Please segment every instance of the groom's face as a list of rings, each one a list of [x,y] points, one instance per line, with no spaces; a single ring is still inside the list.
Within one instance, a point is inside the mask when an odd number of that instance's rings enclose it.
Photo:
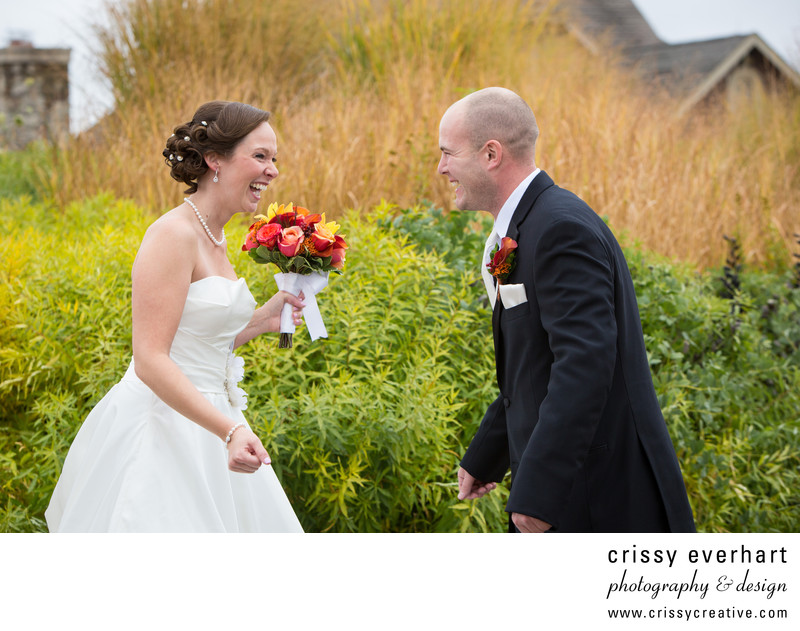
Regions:
[[[493,182],[480,160],[481,151],[476,151],[471,145],[462,113],[456,106],[445,112],[440,124],[439,144],[442,154],[436,171],[448,178],[455,189],[455,206],[462,210],[491,210]]]

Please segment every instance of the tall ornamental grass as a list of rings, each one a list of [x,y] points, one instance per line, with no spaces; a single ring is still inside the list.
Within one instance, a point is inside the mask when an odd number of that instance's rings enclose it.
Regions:
[[[757,267],[780,268],[789,258],[793,233],[800,231],[800,99],[795,95],[767,94],[757,106],[678,115],[679,103],[672,95],[652,90],[617,64],[613,51],[593,56],[568,34],[564,2],[528,0],[381,0],[272,0],[124,0],[110,9],[110,26],[99,29],[102,43],[97,57],[114,91],[117,108],[96,126],[56,151],[41,173],[45,188],[61,203],[107,190],[157,213],[180,202],[182,187],[166,178],[160,152],[175,123],[186,121],[200,102],[220,98],[252,102],[274,112],[281,175],[272,189],[276,196],[340,217],[349,207],[363,214],[384,199],[408,207],[427,200],[443,209],[452,207],[452,193],[445,179],[437,175],[439,118],[450,104],[473,89],[504,84],[526,98],[537,114],[542,132],[537,153],[538,164],[651,251],[701,267],[720,266],[726,253],[722,234],[738,237],[750,262]]]

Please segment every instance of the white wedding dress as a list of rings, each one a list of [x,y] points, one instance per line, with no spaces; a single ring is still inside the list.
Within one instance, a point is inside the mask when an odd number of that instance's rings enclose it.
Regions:
[[[45,515],[50,532],[302,532],[302,528],[271,466],[263,465],[253,474],[231,472],[227,467],[227,448],[222,440],[166,405],[136,376],[132,362],[125,375],[90,412],[74,440]],[[246,421],[238,405],[245,401],[236,383],[243,373],[230,349],[235,338],[251,319],[256,304],[243,279],[235,281],[214,275],[191,284],[170,355],[198,389],[217,408],[231,418],[231,425]]]

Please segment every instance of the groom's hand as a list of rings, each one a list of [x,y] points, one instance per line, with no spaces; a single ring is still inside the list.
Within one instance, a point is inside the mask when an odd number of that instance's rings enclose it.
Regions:
[[[458,483],[459,489],[458,500],[469,499],[476,499],[481,497],[497,487],[495,482],[484,483],[476,479],[464,469],[459,466],[458,475]]]
[[[551,524],[530,516],[519,513],[512,513],[512,520],[515,526],[519,529],[521,533],[541,533],[545,532],[551,528]]]

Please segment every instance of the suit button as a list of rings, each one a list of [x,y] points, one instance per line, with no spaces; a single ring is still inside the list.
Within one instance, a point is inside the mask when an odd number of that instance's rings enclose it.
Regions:
[[[504,405],[506,408],[510,407],[511,403],[510,399],[508,397],[504,397],[503,401]]]

